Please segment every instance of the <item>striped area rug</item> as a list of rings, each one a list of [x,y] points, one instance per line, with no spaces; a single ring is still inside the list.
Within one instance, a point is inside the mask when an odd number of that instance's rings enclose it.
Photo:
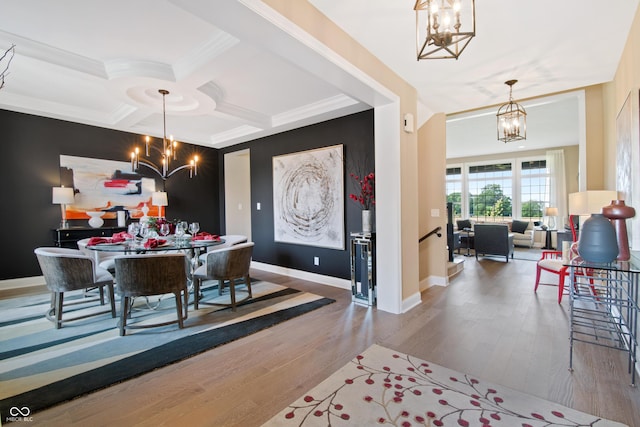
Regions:
[[[78,303],[65,308],[63,319],[103,311],[97,315],[65,323],[59,331],[43,316],[50,306],[50,294],[29,296],[0,300],[0,413],[2,420],[11,415],[32,413],[56,404],[126,380],[238,339],[334,302],[334,300],[267,282],[257,281],[252,283],[253,298],[238,305],[236,313],[228,307],[201,305],[198,311],[190,310],[182,330],[176,324],[154,328],[127,331],[127,336],[120,337],[116,321],[107,310],[108,305],[100,306],[93,297],[80,293],[65,293],[65,303]],[[152,299],[136,298],[131,323],[156,323],[176,318],[173,295]],[[228,295],[219,296],[216,286],[203,290],[203,301],[228,301]],[[116,306],[119,312],[119,301]]]

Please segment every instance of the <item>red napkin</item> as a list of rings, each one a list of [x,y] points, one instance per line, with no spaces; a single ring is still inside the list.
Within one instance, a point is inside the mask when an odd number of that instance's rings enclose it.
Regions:
[[[133,237],[128,233],[124,231],[123,232],[119,232],[114,234],[111,239],[112,244],[113,243],[118,243],[123,242],[128,239],[132,239]]]
[[[150,238],[144,243],[144,247],[147,249],[155,248],[165,244],[167,240],[162,239],[158,239]]]
[[[90,246],[105,243],[111,243],[111,239],[110,238],[98,237],[91,237],[87,243],[87,246]]]
[[[196,235],[191,238],[195,241],[200,240],[209,240],[216,241],[221,239],[218,235],[214,235],[206,232],[201,232],[196,234]]]

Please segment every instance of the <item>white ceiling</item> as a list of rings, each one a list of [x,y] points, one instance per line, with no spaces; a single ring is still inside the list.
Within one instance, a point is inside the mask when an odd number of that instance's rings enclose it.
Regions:
[[[171,92],[167,99],[167,131],[181,141],[218,148],[368,109],[371,105],[353,80],[284,31],[281,22],[273,23],[260,0],[113,0],[105,3],[77,0],[3,0],[0,16],[0,49],[16,44],[16,54],[0,96],[0,108],[154,136],[162,136],[161,96],[157,92],[161,87]],[[591,0],[535,1],[477,0],[477,34],[459,60],[415,60],[415,27],[414,0],[393,1],[385,0],[308,0],[418,90],[424,118],[434,112],[446,112],[451,119],[447,131],[449,158],[487,153],[487,149],[506,150],[517,149],[517,145],[500,143],[495,136],[495,107],[509,99],[505,80],[518,79],[513,92],[516,100],[565,91],[612,80],[639,0],[606,2]],[[519,101],[528,111],[528,135],[526,149],[577,143],[579,95],[567,94],[544,101]],[[493,108],[471,114],[453,114],[488,106]]]

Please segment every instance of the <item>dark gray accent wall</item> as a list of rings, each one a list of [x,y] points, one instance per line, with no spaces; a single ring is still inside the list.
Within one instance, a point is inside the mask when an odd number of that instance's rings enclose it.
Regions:
[[[0,280],[42,275],[32,249],[41,246],[52,246],[52,230],[58,226],[61,218],[60,207],[52,204],[52,187],[61,185],[59,158],[60,154],[103,159],[126,161],[133,146],[137,144],[141,146],[142,139],[140,135],[4,110],[0,110],[0,128],[3,133],[0,160],[0,175],[2,208],[0,212],[0,245],[1,257]],[[218,150],[187,144],[179,152],[185,154],[197,151],[202,159],[197,178],[189,179],[187,171],[182,171],[165,182],[169,200],[165,213],[168,219],[177,218],[199,221],[203,230],[215,233],[220,233],[218,178]],[[87,221],[71,221],[71,225],[87,225]],[[113,221],[106,221],[105,225],[117,225]]]
[[[264,263],[346,279],[350,278],[349,247],[349,232],[361,230],[361,206],[349,199],[349,194],[356,191],[354,180],[349,177],[349,172],[374,171],[375,160],[374,153],[374,116],[373,109],[363,112],[282,133],[223,149],[219,158],[221,171],[223,167],[225,153],[246,149],[250,149],[251,166],[252,234],[255,245],[253,259]],[[345,160],[345,250],[339,250],[277,242],[274,241],[273,187],[272,157],[343,143]],[[315,267],[313,260],[316,255],[320,258],[320,265]],[[257,202],[261,203],[261,211],[256,210]],[[220,213],[224,225],[224,212]]]
[[[224,192],[223,153],[250,148],[251,156],[252,229],[255,246],[254,259],[260,262],[347,279],[350,275],[348,244],[350,232],[361,228],[361,207],[347,197],[355,189],[349,171],[374,171],[374,110],[370,110],[219,150],[186,144],[181,153],[187,153],[197,150],[202,160],[197,177],[190,180],[184,171],[165,182],[170,202],[165,212],[168,219],[199,220],[202,230],[224,235]],[[0,110],[0,128],[3,132],[0,160],[1,198],[2,208],[0,212],[0,249],[1,253],[0,280],[42,275],[32,249],[41,246],[53,245],[52,230],[60,223],[60,207],[51,203],[51,188],[61,184],[59,158],[61,154],[74,156],[126,161],[131,148],[143,139],[140,135],[4,110]],[[338,250],[274,242],[273,226],[272,157],[337,144],[344,144],[345,166],[345,250]],[[313,256],[320,256],[320,266],[313,266]],[[70,225],[86,225],[86,221],[78,221]],[[257,201],[263,205],[260,211],[255,210]],[[106,221],[105,226],[115,226],[115,221]]]

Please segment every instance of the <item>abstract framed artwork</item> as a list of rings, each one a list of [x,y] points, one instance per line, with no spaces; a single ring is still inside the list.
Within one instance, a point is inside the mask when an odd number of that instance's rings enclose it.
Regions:
[[[343,144],[273,157],[274,241],[279,242],[306,245],[337,249],[345,249],[344,216],[344,189]]]
[[[149,209],[149,215],[153,215],[157,207],[151,205],[151,198],[156,186],[155,179],[144,177],[135,172],[129,172],[131,166],[129,162],[107,160],[64,155],[60,155],[60,161],[61,175],[71,179],[75,194],[75,202],[71,205],[67,205],[67,219],[85,219],[89,218],[87,211],[104,211],[103,219],[115,219],[117,210],[126,210],[132,218],[140,218],[143,214],[141,209],[146,202]]]
[[[619,197],[625,201],[626,205],[634,207],[637,212],[636,216],[627,220],[627,228],[630,246],[632,250],[636,251],[640,250],[640,90],[634,89],[628,95],[616,119],[617,146],[616,161],[616,189],[619,193]]]

